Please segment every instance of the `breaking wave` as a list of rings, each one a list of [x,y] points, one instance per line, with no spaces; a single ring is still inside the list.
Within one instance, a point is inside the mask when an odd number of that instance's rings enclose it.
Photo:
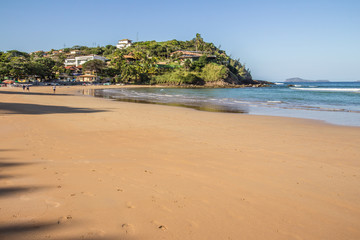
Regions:
[[[328,92],[351,92],[360,93],[360,88],[321,88],[315,87],[317,88],[312,87],[310,88],[305,88],[291,87],[291,89],[305,91],[311,91]]]

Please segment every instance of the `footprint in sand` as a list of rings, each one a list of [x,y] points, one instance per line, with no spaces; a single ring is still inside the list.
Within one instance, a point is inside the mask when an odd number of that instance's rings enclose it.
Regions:
[[[49,200],[45,200],[46,205],[57,208],[58,206],[59,208],[60,204],[61,203],[53,201]]]
[[[20,197],[20,200],[24,201],[28,201],[32,199],[31,198],[27,196],[23,195]]]
[[[189,227],[199,227],[199,225],[196,221],[190,220],[185,221],[188,223]]]
[[[167,212],[172,213],[173,211],[173,210],[165,206],[161,206],[161,209]]]
[[[60,224],[66,223],[71,221],[72,220],[72,216],[70,215],[66,215],[68,216],[63,216],[59,218],[57,223]]]
[[[134,234],[135,230],[135,227],[131,224],[125,223],[121,225],[122,229],[124,230],[126,234]]]
[[[87,233],[86,235],[82,235],[81,238],[82,239],[96,239],[103,238],[106,234],[106,232],[102,230],[92,230],[92,231]]]
[[[131,202],[127,202],[126,205],[126,207],[132,209],[136,207],[131,203]]]
[[[166,230],[167,230],[166,226],[162,225],[161,224],[158,228],[161,230],[165,231]]]
[[[161,224],[157,221],[156,220],[152,220],[151,223],[156,226],[159,230],[163,230],[163,231],[167,230],[167,227],[165,225]]]
[[[88,196],[92,197],[96,195],[95,194],[88,192],[81,192],[81,194],[85,195],[83,196]]]

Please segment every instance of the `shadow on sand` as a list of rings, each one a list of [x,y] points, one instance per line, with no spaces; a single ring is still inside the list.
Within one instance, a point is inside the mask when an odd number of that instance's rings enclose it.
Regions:
[[[5,158],[0,158],[0,171],[2,168],[13,167],[17,167],[21,166],[35,164],[32,162],[10,162],[11,159]],[[0,148],[0,151],[7,151],[5,150],[1,150]],[[3,175],[1,176],[5,176],[7,175]]]
[[[24,223],[0,225],[0,237],[6,237],[2,239],[7,239],[12,236],[17,235],[21,235],[25,233],[32,232],[37,232],[37,231],[50,229],[55,227],[59,225],[58,224],[53,222],[43,222],[41,223]]]
[[[15,91],[0,91],[0,94],[5,94],[16,95],[20,94],[27,95],[45,95],[43,96],[49,95],[64,96],[68,96],[71,94],[61,94],[45,93],[35,92]]]
[[[23,192],[32,192],[41,189],[42,187],[23,186],[19,186],[5,187],[0,186],[0,198],[2,197],[6,197],[12,195]],[[29,165],[33,164],[35,163],[29,162],[10,162],[10,159],[2,158],[0,158],[0,170],[2,171],[6,168],[11,168]],[[9,178],[13,178],[16,176],[5,174],[1,174],[0,176],[0,180],[2,179]],[[0,151],[7,151],[5,150],[1,150],[0,148]]]
[[[14,103],[0,103],[0,114],[31,114],[35,115],[40,114],[46,114],[67,113],[88,113],[105,112],[105,110],[99,110],[87,108],[75,108],[63,106],[59,106],[43,105],[36,104]]]
[[[58,219],[55,219],[51,221],[45,221],[27,220],[23,221],[20,219],[12,218],[14,219],[9,218],[4,221],[4,217],[0,218],[0,239],[13,240],[45,239],[64,240],[78,240],[82,239],[97,240],[115,240],[119,239],[128,240],[135,240],[135,238],[127,236],[126,234],[103,236],[99,236],[95,233],[91,232],[90,228],[86,229],[81,222],[74,222],[70,225],[60,223]],[[14,195],[25,192],[30,193],[48,188],[44,186],[1,186],[2,182],[0,180],[0,200],[4,200],[4,198],[13,196]],[[35,163],[14,162],[12,158],[0,158],[0,169],[1,173],[5,170],[9,168],[15,168]],[[76,228],[80,229],[80,233],[69,236],[61,237],[70,226],[73,231]],[[20,211],[15,204],[11,209],[6,209],[0,205],[1,211]],[[16,176],[5,174],[0,174],[0,178],[15,178]],[[13,149],[0,149],[0,152],[14,151]],[[76,226],[80,223],[81,226]],[[7,201],[11,201],[11,198]],[[15,150],[20,151],[22,150]]]
[[[11,167],[21,166],[24,165],[29,165],[33,163],[18,162],[1,162],[0,163],[0,168]],[[1,158],[0,160],[1,161]]]
[[[15,194],[22,192],[31,192],[36,191],[44,188],[42,187],[21,187],[17,186],[19,187],[9,187],[1,188],[0,186],[0,198]]]
[[[65,232],[67,231],[63,228],[67,227],[55,221],[49,221],[45,222],[32,222],[28,223],[6,224],[0,225],[0,239],[14,240],[31,239],[42,239],[67,240],[78,240],[82,239],[97,240],[115,240],[119,239],[128,240],[134,240],[135,238],[127,236],[122,235],[118,236],[110,236],[106,237],[96,236],[91,236],[91,233],[86,234],[81,234],[78,236],[57,238],[57,237],[51,235],[59,235],[51,232],[57,230],[59,234],[59,232]]]
[[[15,151],[19,151],[21,149],[0,149],[0,152]],[[1,161],[1,157],[0,159]]]
[[[11,175],[6,175],[8,174],[3,175],[5,174],[0,174],[0,180],[5,179],[11,178],[14,176]]]

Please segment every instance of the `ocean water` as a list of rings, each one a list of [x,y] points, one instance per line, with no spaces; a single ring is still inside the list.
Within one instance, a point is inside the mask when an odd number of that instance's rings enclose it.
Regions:
[[[144,103],[162,104],[195,108],[199,110],[226,112],[261,115],[280,116],[302,118],[320,120],[334,124],[350,126],[360,126],[360,82],[338,82],[316,83],[283,83],[279,82],[272,86],[260,88],[218,88],[210,89],[166,88],[142,88],[108,89],[96,90],[95,96],[110,98],[125,101]]]

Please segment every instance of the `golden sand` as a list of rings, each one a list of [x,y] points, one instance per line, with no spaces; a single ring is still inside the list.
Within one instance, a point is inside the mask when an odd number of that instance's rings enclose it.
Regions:
[[[319,240],[360,239],[360,128],[331,125],[316,121],[286,118],[203,112],[185,108],[143,104],[127,103],[78,95],[77,91],[90,87],[58,87],[56,95],[52,94],[52,87],[32,87],[29,94],[20,89],[0,88],[0,239],[192,239],[197,240],[218,239],[294,239]]]

